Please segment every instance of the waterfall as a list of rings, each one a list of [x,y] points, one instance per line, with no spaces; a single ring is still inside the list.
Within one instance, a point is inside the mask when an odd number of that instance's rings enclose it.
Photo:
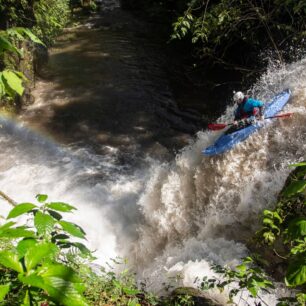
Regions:
[[[223,131],[199,131],[192,143],[181,150],[171,162],[157,160],[149,156],[144,157],[143,163],[132,169],[116,162],[121,149],[104,145],[103,155],[98,154],[88,147],[76,143],[63,146],[23,124],[1,116],[0,141],[0,189],[18,202],[31,202],[38,193],[48,194],[50,201],[64,201],[77,207],[79,211],[66,217],[82,226],[88,234],[88,246],[94,250],[99,264],[104,264],[109,258],[126,257],[140,279],[148,280],[153,291],[160,291],[162,283],[179,274],[181,279],[175,281],[177,285],[194,286],[194,278],[213,274],[208,264],[235,265],[248,253],[245,243],[254,234],[260,223],[259,217],[263,209],[272,208],[290,170],[288,165],[305,159],[306,135],[306,59],[279,67],[271,66],[248,92],[256,98],[267,101],[275,94],[287,88],[292,89],[292,98],[284,110],[295,113],[292,118],[277,119],[223,155],[211,157],[201,155],[202,149],[212,144]],[[228,122],[232,120],[233,105],[229,105],[219,120]],[[1,199],[1,215],[5,215],[10,207]],[[275,297],[268,297],[269,305],[273,305]]]

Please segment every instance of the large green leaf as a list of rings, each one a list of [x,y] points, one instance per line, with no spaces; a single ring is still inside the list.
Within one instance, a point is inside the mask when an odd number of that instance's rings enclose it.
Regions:
[[[0,53],[4,52],[5,51],[11,51],[16,53],[20,55],[22,54],[20,50],[15,47],[5,36],[0,34]]]
[[[4,285],[0,285],[0,302],[4,300],[5,297],[9,291],[10,287],[10,284],[6,284]]]
[[[50,297],[51,297],[61,305],[74,306],[88,306],[88,303],[82,294],[85,288],[79,283],[74,283],[70,281],[66,280],[61,277],[57,276],[52,276],[52,270],[57,272],[54,274],[62,275],[62,273],[58,273],[59,270],[56,267],[55,270],[50,266],[49,272],[44,273],[44,267],[40,267],[40,275],[33,273],[28,276],[18,275],[18,279],[25,284],[35,287],[40,288],[47,292]],[[70,272],[70,270],[63,273]]]
[[[35,233],[34,232],[27,229],[26,227],[22,226],[21,227],[11,228],[3,229],[5,230],[0,229],[0,237],[11,238],[19,238],[21,237],[26,238],[35,237]]]
[[[283,195],[289,197],[296,194],[301,192],[305,189],[306,185],[306,180],[297,180],[299,181],[294,181],[289,184],[289,186],[287,186],[283,192]]]
[[[306,283],[306,254],[304,253],[303,255],[296,260],[291,262],[288,267],[287,274],[285,280],[287,285],[293,287],[301,285]]]
[[[34,220],[34,224],[39,234],[46,234],[51,233],[53,229],[56,222],[56,221],[54,218],[47,214],[41,213],[43,212],[38,211],[35,215]]]
[[[29,38],[34,42],[39,44],[44,45],[44,43],[28,29],[19,27],[17,28],[13,28],[12,30],[16,31],[18,34],[25,35]]]
[[[37,270],[37,274],[43,277],[44,278],[53,277],[57,277],[67,281],[69,281],[73,283],[78,283],[82,280],[78,277],[76,272],[71,268],[62,264],[45,264]]]
[[[65,212],[69,212],[73,210],[77,210],[76,209],[75,207],[70,205],[66,203],[60,202],[53,202],[46,205],[46,207],[47,207],[57,211]]]
[[[37,287],[45,290],[45,284],[43,278],[35,273],[31,273],[33,274],[27,275],[19,274],[18,277],[19,280],[23,283],[27,285],[34,286],[32,287]]]
[[[17,92],[20,96],[23,94],[24,88],[22,84],[22,79],[19,75],[14,72],[10,70],[4,70],[2,73],[2,78],[4,78],[8,85],[13,91]]]
[[[35,239],[30,238],[26,238],[26,239],[21,240],[18,244],[16,248],[18,253],[19,257],[20,258],[24,257],[27,251],[36,244],[37,244],[37,240]]]
[[[29,271],[34,268],[45,259],[48,258],[53,258],[55,255],[59,250],[57,246],[55,244],[51,243],[42,243],[40,244],[36,244],[29,248],[25,255],[25,265],[27,269],[27,271]]]
[[[21,203],[13,208],[9,213],[7,217],[7,219],[14,218],[28,212],[37,207],[37,206],[31,203]]]
[[[6,230],[7,229],[16,224],[16,222],[11,221],[9,222],[8,222],[0,226],[0,231]]]
[[[22,273],[23,272],[23,268],[22,265],[19,260],[18,254],[11,251],[3,251],[1,252],[0,253],[0,264],[7,268],[12,269],[15,271]]]
[[[38,202],[42,203],[46,201],[48,199],[48,195],[43,194],[40,194],[36,195],[36,200],[37,198]]]
[[[306,219],[304,218],[298,218],[293,220],[289,223],[289,225],[287,231],[288,235],[293,239],[300,239],[304,236],[306,236]]]
[[[78,242],[74,242],[70,244],[73,244],[71,245],[79,249],[82,254],[85,255],[92,256],[92,252],[83,244]]]
[[[71,305],[78,306],[88,306],[89,304],[88,303],[82,294],[78,292],[77,288],[79,288],[80,287],[75,284],[58,277],[46,277],[48,278],[44,278],[45,288],[48,294],[60,303],[64,305],[71,306]]]
[[[76,237],[85,239],[85,233],[82,228],[81,228],[77,225],[73,223],[65,221],[59,221],[59,223],[65,231],[72,235]]]

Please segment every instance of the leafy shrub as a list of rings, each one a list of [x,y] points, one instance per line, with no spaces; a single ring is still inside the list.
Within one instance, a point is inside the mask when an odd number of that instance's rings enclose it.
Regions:
[[[35,26],[33,27],[33,31],[45,44],[50,45],[52,44],[54,39],[61,31],[68,22],[70,17],[69,1],[67,0],[64,1],[60,0],[41,0],[34,3],[34,11],[36,22]]]
[[[85,286],[77,271],[73,266],[77,264],[78,259],[91,256],[91,252],[80,242],[72,241],[73,237],[85,240],[85,233],[80,227],[73,223],[63,220],[61,212],[72,212],[76,208],[66,203],[58,202],[47,203],[47,195],[37,195],[38,204],[28,203],[17,204],[9,213],[4,223],[0,227],[0,240],[6,242],[1,244],[0,259],[0,301],[5,301],[5,305],[29,305],[47,300],[51,304],[58,303],[65,305],[88,305],[84,296]],[[13,220],[25,214],[29,218],[24,225],[19,225]],[[67,259],[72,251],[74,255],[74,261],[70,259],[68,264]]]
[[[280,257],[279,253],[286,251],[281,257],[287,267],[287,269],[284,281],[288,287],[296,289],[296,295],[292,297],[288,297],[280,298],[277,306],[304,306],[306,302],[305,286],[306,284],[306,186],[306,162],[291,165],[297,168],[290,176],[284,188],[280,194],[279,200],[274,210],[264,210],[263,215],[263,224],[261,229],[256,234],[256,239],[259,244],[271,246],[276,255]],[[233,297],[240,294],[240,301],[242,298],[242,293],[247,290],[250,296],[255,298],[254,305],[258,305],[255,299],[260,299],[259,292],[274,288],[273,284],[259,266],[263,261],[254,260],[250,257],[246,257],[243,261],[241,265],[237,266],[235,270],[213,265],[213,271],[222,275],[222,279],[204,277],[200,285],[201,290],[208,290],[212,288],[217,288],[222,292],[225,288],[229,288],[229,302],[233,303]]]
[[[239,295],[239,300],[250,305],[245,297],[244,293],[247,292],[249,296],[254,299],[254,305],[258,305],[256,299],[260,300],[260,292],[263,291],[267,292],[269,289],[273,289],[274,287],[273,283],[269,280],[266,274],[256,265],[254,260],[250,257],[243,258],[243,262],[234,269],[225,268],[218,265],[211,266],[216,273],[222,274],[222,278],[219,279],[215,278],[210,278],[204,277],[200,285],[200,290],[208,290],[213,288],[217,288],[222,292],[225,288],[229,288],[229,299],[228,303],[234,303],[233,298]]]
[[[185,37],[191,41],[194,45],[198,56],[203,57],[207,57],[216,62],[222,64],[234,64],[234,59],[242,65],[246,65],[258,53],[268,48],[275,51],[280,61],[283,61],[280,49],[287,45],[294,44],[304,38],[306,26],[305,19],[305,2],[302,0],[289,0],[285,1],[277,0],[269,1],[220,0],[216,1],[204,0],[194,0],[189,2],[184,14],[177,19],[173,26],[174,32],[172,36],[173,39],[181,39]]]
[[[288,286],[294,287],[306,284],[306,199],[306,162],[292,165],[298,167],[291,175],[285,187],[282,191],[278,202],[274,210],[265,210],[262,229],[257,234],[258,240],[273,247],[277,254],[286,251],[286,253],[282,256],[288,266],[285,281]]]
[[[23,56],[23,50],[18,47],[21,42],[26,39],[30,39],[31,41],[39,44],[43,44],[30,30],[19,27],[14,28],[10,28],[4,31],[0,31],[0,59],[2,56],[2,59],[8,56]],[[3,97],[13,99],[17,94],[21,96],[24,90],[23,83],[26,79],[22,73],[15,70],[13,64],[12,67],[0,71],[0,99]]]
[[[145,291],[143,286],[138,290],[134,276],[128,269],[124,269],[119,275],[100,266],[98,274],[92,270],[91,262],[94,258],[92,252],[78,240],[86,238],[85,233],[81,227],[63,219],[62,213],[70,213],[76,210],[74,206],[61,202],[47,202],[48,196],[41,194],[36,196],[38,203],[34,204],[27,202],[16,205],[13,201],[0,191],[0,196],[15,206],[9,213],[4,222],[0,226],[0,304],[7,306],[22,305],[27,306],[40,304],[41,305],[81,305],[146,306],[152,306],[160,304],[155,296]],[[112,260],[116,264],[123,264],[117,260]]]

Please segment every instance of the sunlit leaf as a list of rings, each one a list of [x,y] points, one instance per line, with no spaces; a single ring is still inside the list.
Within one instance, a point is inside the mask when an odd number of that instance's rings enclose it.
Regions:
[[[6,296],[10,289],[10,284],[6,284],[4,285],[0,285],[0,302],[4,300],[5,296]]]
[[[16,222],[11,221],[9,222],[8,222],[0,226],[0,232],[7,229],[12,227],[12,226],[16,224]]]
[[[48,214],[45,214],[39,211],[35,214],[34,220],[34,224],[39,234],[46,234],[51,233],[53,229],[56,222],[56,220]]]
[[[31,286],[36,287],[43,289],[45,289],[45,286],[43,278],[34,273],[31,274],[26,276],[22,274],[20,274],[18,275],[18,279],[23,283]]]
[[[74,242],[71,244],[80,250],[82,254],[87,255],[91,255],[92,252],[83,244],[78,242]]]
[[[14,218],[28,212],[37,207],[37,206],[31,203],[21,203],[13,208],[9,213],[7,217],[7,219]]]
[[[19,237],[26,238],[35,237],[35,233],[33,231],[29,230],[25,227],[21,226],[23,227],[9,228],[2,230],[0,228],[0,237],[13,238],[21,238]]]
[[[75,283],[82,282],[81,278],[79,278],[76,272],[71,268],[62,264],[45,264],[37,270],[38,275],[42,276],[43,278],[52,277],[57,277],[62,279],[68,281]]]
[[[66,203],[60,202],[53,202],[46,205],[46,207],[47,207],[57,211],[65,212],[69,212],[73,210],[75,210],[77,209],[73,206]]]
[[[19,260],[18,254],[14,253],[11,251],[4,251],[0,252],[0,264],[7,268],[9,268],[15,271],[20,272],[22,273],[23,271],[22,265]]]
[[[48,198],[48,196],[44,194],[40,194],[36,195],[36,200],[37,198],[38,202],[42,203],[46,201]]]
[[[17,249],[19,258],[21,258],[25,255],[29,248],[33,247],[37,242],[37,240],[32,238],[27,238],[22,240],[18,243],[18,244],[16,248]]]
[[[84,287],[63,279],[59,277],[49,276],[42,277],[44,282],[43,286],[45,291],[54,299],[61,304],[69,306],[69,305],[80,306],[88,306],[89,304],[83,296],[78,290],[82,289],[83,292]]]
[[[40,263],[46,258],[51,258],[55,256],[55,255],[59,250],[57,246],[55,244],[51,243],[40,243],[42,244],[38,244],[34,245],[28,249],[25,255],[25,264],[28,271],[35,267]]]
[[[44,45],[44,43],[35,35],[28,29],[26,28],[13,28],[17,33],[25,35],[29,38],[34,42],[39,44]]]
[[[72,235],[76,237],[85,239],[85,233],[82,228],[81,228],[77,225],[73,223],[65,221],[59,221],[59,223],[65,231]]]
[[[23,94],[24,88],[22,84],[22,78],[14,72],[10,70],[4,70],[2,73],[2,78],[4,78],[8,85],[13,91],[17,92],[20,96]]]

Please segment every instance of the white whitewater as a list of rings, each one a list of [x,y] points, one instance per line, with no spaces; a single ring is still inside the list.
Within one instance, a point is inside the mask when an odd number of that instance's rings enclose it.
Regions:
[[[284,110],[296,113],[291,119],[276,120],[227,153],[217,157],[203,157],[200,150],[212,144],[221,132],[200,131],[195,141],[181,151],[173,162],[163,164],[148,157],[146,169],[136,169],[132,172],[122,171],[113,162],[118,151],[109,147],[107,156],[95,155],[87,149],[74,146],[63,148],[41,135],[35,133],[23,125],[4,118],[1,119],[0,140],[0,190],[6,193],[16,201],[34,201],[34,196],[39,193],[47,193],[51,200],[64,201],[76,206],[79,210],[71,219],[83,227],[87,233],[89,246],[96,251],[99,264],[117,256],[126,257],[137,272],[139,279],[146,279],[152,290],[159,291],[163,282],[172,280],[177,286],[195,286],[194,278],[213,274],[208,265],[212,263],[234,265],[248,252],[244,243],[258,227],[260,214],[263,209],[272,207],[290,170],[288,165],[305,159],[306,136],[306,61],[302,60],[287,66],[271,67],[249,92],[258,99],[267,100],[277,93],[289,87],[294,95]],[[227,122],[232,120],[233,107],[229,107],[219,121]],[[1,214],[5,214],[10,207],[1,199]],[[275,305],[275,296],[266,296],[267,305]],[[224,301],[223,297],[217,295],[219,299]]]

